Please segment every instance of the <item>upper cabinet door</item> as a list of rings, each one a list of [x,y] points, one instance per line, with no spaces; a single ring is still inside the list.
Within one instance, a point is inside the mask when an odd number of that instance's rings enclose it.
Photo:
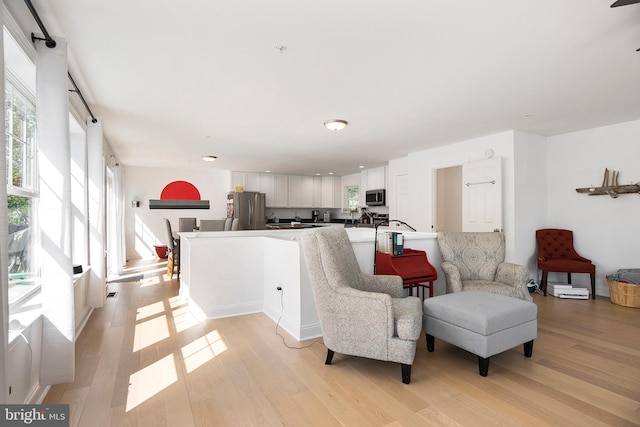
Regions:
[[[466,163],[462,165],[462,222],[463,232],[502,231],[502,192],[501,157],[496,157],[490,159]]]

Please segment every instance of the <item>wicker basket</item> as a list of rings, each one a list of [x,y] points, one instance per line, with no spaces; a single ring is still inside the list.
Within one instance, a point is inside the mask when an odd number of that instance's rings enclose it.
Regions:
[[[611,302],[618,305],[636,308],[640,308],[640,285],[615,281],[607,279],[608,284],[609,286]]]

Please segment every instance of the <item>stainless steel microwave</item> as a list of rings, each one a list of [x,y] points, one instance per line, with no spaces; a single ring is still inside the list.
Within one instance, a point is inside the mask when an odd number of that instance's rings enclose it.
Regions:
[[[385,199],[386,193],[385,189],[380,189],[376,190],[367,190],[365,194],[366,196],[366,206],[385,206]]]

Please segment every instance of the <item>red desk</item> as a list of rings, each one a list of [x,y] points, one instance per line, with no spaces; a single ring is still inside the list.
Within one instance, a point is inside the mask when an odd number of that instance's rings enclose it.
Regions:
[[[437,270],[429,262],[425,251],[409,249],[404,249],[403,254],[394,256],[384,253],[376,252],[376,257],[375,274],[382,275],[399,275],[403,280],[403,287],[409,290],[410,295],[413,295],[413,288],[417,288],[419,297],[419,288],[423,288],[422,297],[424,301],[425,293],[425,288],[429,288],[429,297],[433,297],[433,283],[437,278]]]

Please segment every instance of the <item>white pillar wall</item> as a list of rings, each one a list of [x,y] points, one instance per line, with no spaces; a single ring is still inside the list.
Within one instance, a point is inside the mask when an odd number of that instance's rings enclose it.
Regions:
[[[3,255],[0,259],[0,323],[2,330],[0,334],[0,402],[8,402],[8,386],[7,382],[8,374],[7,364],[8,344],[8,316],[9,312],[8,303],[8,261],[7,257]],[[8,233],[7,200],[6,165],[6,155],[0,156],[0,201],[0,243],[0,254],[7,254],[8,252]],[[4,65],[0,70],[0,90],[4,95],[4,83],[5,79],[4,72]],[[3,48],[4,44],[3,37],[3,32],[0,32],[0,57],[4,58],[4,53]],[[4,116],[5,112],[4,107],[0,113],[0,121],[4,127],[5,121]],[[4,8],[0,6],[0,21],[4,22],[3,12]]]
[[[87,299],[87,304],[92,307],[103,307],[106,296],[105,290],[106,278],[105,251],[105,241],[106,237],[105,228],[105,165],[103,151],[103,132],[102,119],[98,118],[96,123],[92,123],[91,118],[87,118],[88,191],[89,203],[88,211],[89,225],[89,261],[91,266]]]
[[[36,64],[37,114],[40,182],[40,216],[42,247],[42,282],[43,328],[42,357],[40,369],[40,385],[48,385],[71,382],[74,378],[75,355],[74,348],[75,329],[73,276],[71,246],[71,174],[68,91],[67,43],[63,38],[55,38],[58,46],[49,49],[44,42],[36,42],[37,59]]]

